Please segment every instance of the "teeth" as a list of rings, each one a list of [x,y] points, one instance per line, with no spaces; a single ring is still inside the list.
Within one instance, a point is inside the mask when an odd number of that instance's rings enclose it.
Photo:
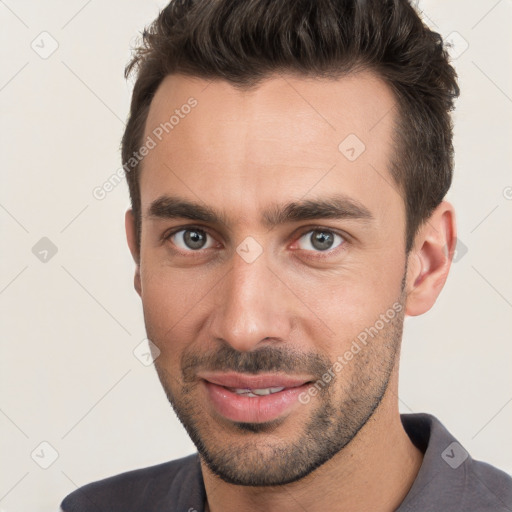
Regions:
[[[273,387],[269,388],[256,389],[238,388],[231,388],[231,390],[240,395],[243,395],[249,397],[263,396],[279,392],[286,388],[283,387]]]

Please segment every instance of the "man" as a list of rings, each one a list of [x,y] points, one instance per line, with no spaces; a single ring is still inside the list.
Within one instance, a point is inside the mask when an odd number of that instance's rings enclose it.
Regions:
[[[126,215],[127,241],[136,264],[135,287],[142,299],[146,328],[159,378],[173,408],[198,449],[198,454],[149,468],[129,472],[79,488],[62,502],[63,511],[323,511],[512,511],[512,479],[504,473],[472,458],[435,417],[427,414],[398,414],[398,367],[404,317],[424,314],[433,306],[446,281],[456,242],[454,208],[444,198],[452,180],[452,131],[450,113],[459,90],[440,37],[425,27],[407,0],[321,0],[172,1],[151,26],[127,71],[137,73],[128,124],[123,138],[123,160],[133,205]]]

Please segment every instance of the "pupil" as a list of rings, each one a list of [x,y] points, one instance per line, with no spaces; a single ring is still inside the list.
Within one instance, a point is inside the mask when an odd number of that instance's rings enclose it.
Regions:
[[[190,248],[195,249],[200,249],[204,244],[206,238],[204,233],[198,230],[190,231],[190,230],[185,232],[185,242]]]
[[[311,238],[312,244],[316,249],[320,250],[324,250],[328,249],[332,246],[333,240],[332,234],[324,232],[317,232],[317,235],[313,234]]]

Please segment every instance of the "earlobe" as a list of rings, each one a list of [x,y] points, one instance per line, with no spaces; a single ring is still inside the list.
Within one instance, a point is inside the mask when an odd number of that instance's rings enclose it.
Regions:
[[[416,236],[414,246],[408,258],[407,287],[406,315],[415,316],[422,314],[431,309],[445,284],[450,268],[456,244],[456,229],[454,208],[449,202],[443,201],[434,211],[430,217],[422,226]]]
[[[134,287],[138,294],[141,295],[140,259],[140,249],[137,238],[137,232],[136,223],[133,211],[134,210],[128,209],[125,215],[125,228],[128,245],[136,266],[134,278]]]

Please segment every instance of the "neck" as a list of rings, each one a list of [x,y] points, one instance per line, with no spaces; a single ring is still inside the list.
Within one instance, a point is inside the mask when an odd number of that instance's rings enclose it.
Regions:
[[[269,512],[289,512],[301,509],[311,512],[327,510],[343,512],[361,512],[371,510],[377,512],[391,512],[396,510],[407,494],[412,485],[421,465],[423,455],[411,442],[401,423],[397,401],[398,379],[396,373],[390,382],[385,396],[372,416],[351,442],[329,461],[309,475],[294,483],[273,487],[247,487],[228,484],[215,475],[201,462],[208,503],[207,512],[247,512],[257,510]]]

